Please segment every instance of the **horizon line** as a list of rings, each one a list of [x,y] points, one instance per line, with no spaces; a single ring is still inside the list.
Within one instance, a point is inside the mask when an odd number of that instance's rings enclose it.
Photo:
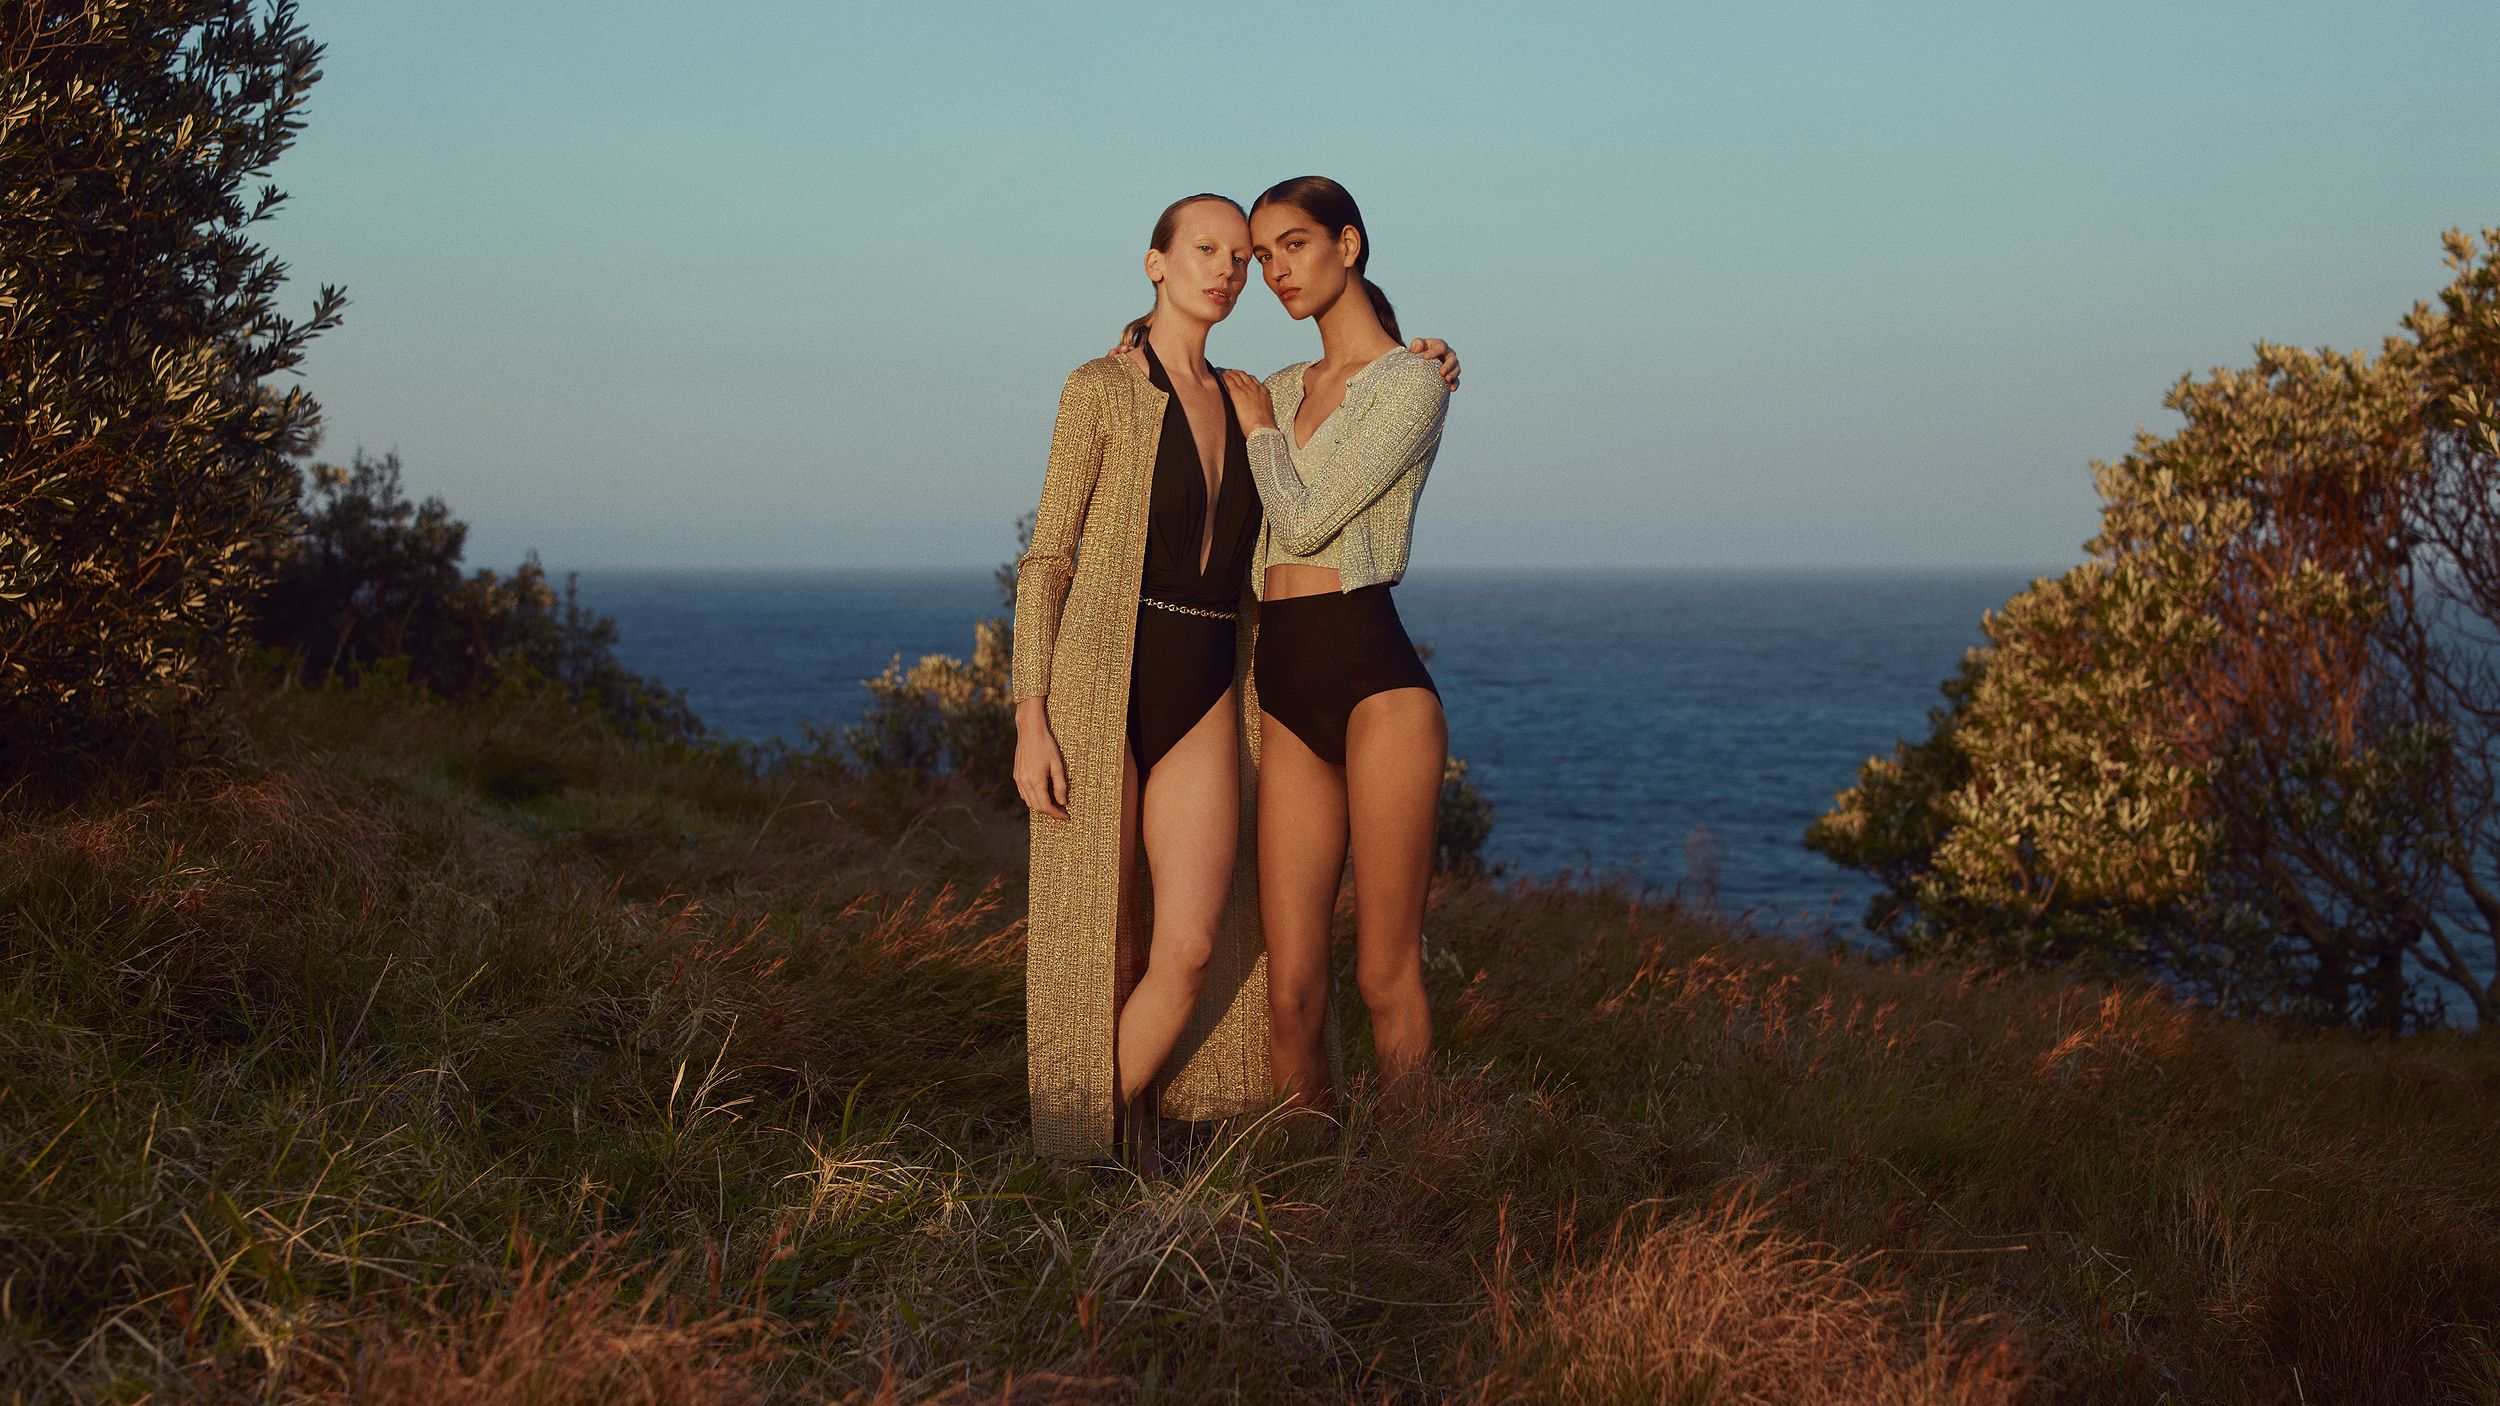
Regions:
[[[1548,574],[1676,574],[1681,573],[1827,575],[1874,574],[2008,574],[2055,575],[2070,569],[2084,558],[2059,565],[2011,563],[1599,563],[1570,564],[1477,562],[1435,563],[1420,574],[1431,576],[1451,573]],[[588,565],[563,567],[561,571],[665,575],[729,574],[740,575],[797,575],[859,573],[928,575],[993,574],[1007,562],[984,565],[912,564],[751,565],[739,564]],[[550,576],[562,573],[541,561]]]

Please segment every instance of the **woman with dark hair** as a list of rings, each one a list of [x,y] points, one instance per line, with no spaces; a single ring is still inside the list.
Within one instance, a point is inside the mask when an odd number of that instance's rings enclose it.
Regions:
[[[1032,814],[1028,978],[1029,1079],[1037,1150],[1045,1156],[1091,1158],[1124,1150],[1150,1171],[1157,1104],[1189,1120],[1257,1111],[1272,1098],[1253,847],[1237,843],[1253,817],[1257,738],[1249,676],[1250,565],[1261,518],[1242,431],[1204,345],[1247,282],[1249,227],[1238,204],[1204,193],[1172,204],[1156,222],[1144,262],[1155,305],[1122,334],[1130,356],[1103,356],[1076,369],[1064,383],[1030,549],[1020,558],[1011,672],[1018,727],[1014,779]],[[1151,942],[1138,940],[1136,858],[1142,843],[1154,899]]]
[[[1279,370],[1263,383],[1237,370],[1225,373],[1265,512],[1251,571],[1261,617],[1253,668],[1263,749],[1256,828],[1274,1078],[1289,1102],[1333,1113],[1337,1089],[1326,1037],[1331,920],[1350,848],[1354,871],[1357,986],[1371,1016],[1384,1106],[1403,1107],[1431,1060],[1431,1031],[1421,972],[1421,937],[1448,734],[1436,687],[1401,625],[1389,592],[1405,570],[1415,505],[1441,438],[1448,388],[1433,362],[1402,347],[1392,305],[1366,272],[1373,244],[1352,196],[1327,177],[1302,177],[1270,187],[1251,207],[1252,252],[1290,316],[1318,321],[1323,356]]]

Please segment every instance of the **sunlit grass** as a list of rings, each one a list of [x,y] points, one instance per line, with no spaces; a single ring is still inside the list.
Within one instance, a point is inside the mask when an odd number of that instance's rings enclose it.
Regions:
[[[755,778],[734,756],[622,742],[579,713],[518,693],[470,710],[377,691],[245,693],[226,721],[237,762],[69,812],[0,814],[0,1384],[9,1399],[346,1399],[380,1401],[2017,1400],[2386,1400],[2487,1400],[2500,1386],[2500,1159],[2493,1156],[2500,1064],[2489,1036],[2292,1040],[2211,1020],[2151,992],[1900,966],[1744,937],[1710,915],[1561,887],[1453,883],[1436,895],[1428,967],[1443,1049],[1421,1105],[1383,1120],[1359,1087],[1334,1146],[1297,1155],[1271,1125],[1171,1130],[1165,1179],[1034,1163],[1024,1129],[1021,825],[959,792],[832,776]]]

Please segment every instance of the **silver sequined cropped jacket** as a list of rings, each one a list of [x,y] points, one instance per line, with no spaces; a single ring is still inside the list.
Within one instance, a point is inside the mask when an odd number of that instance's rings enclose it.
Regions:
[[[1309,444],[1296,448],[1287,429],[1258,429],[1247,438],[1248,459],[1265,511],[1251,572],[1252,588],[1263,595],[1266,568],[1277,563],[1299,563],[1336,569],[1342,592],[1399,579],[1406,568],[1415,506],[1441,438],[1448,392],[1437,362],[1399,348],[1378,358],[1351,377],[1342,404],[1314,429]],[[1278,426],[1292,427],[1303,399],[1303,361],[1280,370],[1266,379]]]

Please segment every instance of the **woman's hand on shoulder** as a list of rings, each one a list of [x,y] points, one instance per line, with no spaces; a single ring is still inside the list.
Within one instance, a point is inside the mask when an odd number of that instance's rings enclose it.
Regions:
[[[1222,373],[1224,385],[1245,435],[1258,430],[1276,428],[1272,399],[1265,385],[1247,372],[1229,368]]]
[[[1458,388],[1460,377],[1460,364],[1456,353],[1440,338],[1416,338],[1407,347],[1414,355],[1439,362],[1439,372],[1449,389],[1454,391]]]

